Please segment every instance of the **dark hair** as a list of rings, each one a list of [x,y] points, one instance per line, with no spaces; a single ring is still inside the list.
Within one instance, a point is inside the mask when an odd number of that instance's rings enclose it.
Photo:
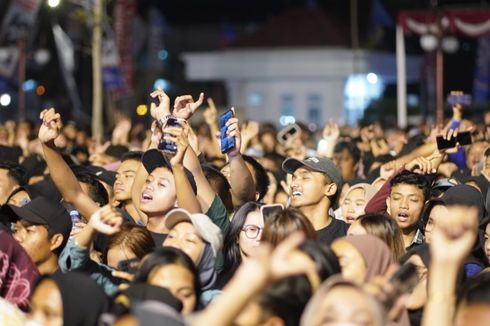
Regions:
[[[95,202],[102,206],[106,205],[109,201],[108,194],[102,183],[97,180],[96,177],[84,172],[76,173],[76,177],[79,182],[87,184],[89,188],[88,190],[89,192],[87,195]]]
[[[282,170],[282,163],[286,158],[286,157],[275,152],[268,152],[263,155],[263,159],[265,159],[270,160],[274,165],[274,170],[273,168],[272,172],[280,172],[284,173]]]
[[[222,288],[231,278],[241,263],[241,259],[240,248],[238,243],[241,231],[244,224],[249,213],[258,210],[262,205],[256,202],[247,202],[237,209],[231,222],[229,230],[224,237],[223,248],[223,264],[218,276],[219,288]]]
[[[133,252],[137,258],[142,259],[145,255],[149,253],[155,248],[155,244],[152,237],[150,232],[145,228],[140,226],[134,225],[122,225],[119,231],[111,236],[110,236],[107,244],[102,255],[104,264],[107,264],[107,254],[110,249],[116,246],[122,246],[127,248]]]
[[[249,163],[253,167],[253,171],[251,171],[254,175],[256,192],[258,193],[257,201],[261,201],[267,192],[269,185],[269,181],[266,170],[264,168],[259,162],[252,157],[247,155],[242,155],[245,162]]]
[[[335,145],[334,149],[334,153],[339,153],[345,150],[351,155],[354,161],[354,163],[358,163],[360,161],[361,157],[361,153],[359,149],[356,144],[352,141],[340,141]]]
[[[141,265],[134,278],[133,283],[144,282],[142,283],[147,283],[149,277],[152,272],[158,268],[168,265],[178,265],[183,267],[189,271],[193,276],[194,281],[193,284],[197,300],[195,309],[197,308],[199,299],[201,294],[201,287],[199,275],[197,268],[189,256],[179,249],[171,247],[157,247],[154,251],[144,258]]]
[[[312,296],[314,291],[307,277],[303,275],[299,275],[286,278],[272,284],[259,299],[260,306],[265,310],[282,319],[287,326],[295,326],[300,324],[299,321],[305,306]],[[340,266],[337,258],[328,246],[320,244],[312,240],[306,240],[300,247],[301,251],[308,255],[316,264],[318,268],[318,274],[321,282],[333,275],[341,272]]]
[[[459,296],[458,301],[464,301],[468,304],[490,304],[490,273],[484,272],[476,276],[467,280],[463,286]]]
[[[202,166],[203,173],[213,189],[220,198],[224,205],[225,205],[226,209],[229,214],[233,212],[233,207],[231,191],[231,187],[228,181],[224,175],[218,170],[212,167],[207,165]]]
[[[0,162],[0,169],[4,169],[8,171],[7,175],[16,183],[19,185],[23,186],[23,185],[27,184],[28,178],[28,174],[25,168],[20,165],[20,164],[8,161],[2,161],[4,162]]]
[[[281,212],[274,212],[270,214],[264,222],[264,228],[261,240],[269,243],[275,247],[292,233],[296,231],[303,231],[307,239],[311,239],[316,240],[317,236],[316,232],[313,226],[306,216],[299,210],[292,208],[282,210]]]
[[[389,216],[385,214],[375,213],[361,215],[358,219],[361,226],[366,230],[367,234],[375,236],[385,242],[390,249],[394,259],[394,261],[398,261],[405,252],[405,249],[401,231],[396,222]]]
[[[490,147],[486,149],[484,153],[484,155],[485,157],[490,156]]]
[[[405,170],[399,174],[394,177],[390,182],[391,188],[397,185],[402,184],[414,185],[423,191],[424,201],[428,199],[430,194],[431,189],[428,181],[424,175]]]
[[[130,151],[125,153],[121,156],[121,162],[123,162],[129,160],[135,160],[141,162],[144,151]]]

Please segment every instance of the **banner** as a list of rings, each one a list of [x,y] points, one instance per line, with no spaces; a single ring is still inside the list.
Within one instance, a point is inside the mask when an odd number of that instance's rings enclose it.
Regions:
[[[1,38],[6,40],[8,44],[14,42],[21,38],[25,38],[30,28],[32,28],[36,21],[37,14],[39,10],[42,0],[13,0],[5,16],[1,30]]]
[[[82,104],[78,92],[77,86],[73,75],[73,71],[75,67],[74,60],[74,49],[73,44],[68,35],[64,32],[60,26],[56,24],[52,29],[60,65],[60,69],[67,88],[68,93],[73,106],[73,110],[74,118],[83,123],[88,123],[89,121],[88,116],[82,111]]]

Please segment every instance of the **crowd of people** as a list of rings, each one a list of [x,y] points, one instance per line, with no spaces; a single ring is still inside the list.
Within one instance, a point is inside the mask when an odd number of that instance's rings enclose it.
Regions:
[[[151,126],[135,123],[123,115],[117,115],[115,126],[106,138],[96,138],[74,121],[65,121],[53,107],[40,112],[39,121],[4,121],[0,127],[0,325],[150,325],[268,325],[277,326],[310,325],[486,325],[490,319],[490,207],[490,111],[476,121],[464,120],[464,108],[454,104],[453,114],[443,126],[417,125],[402,130],[374,124],[359,127],[339,126],[332,121],[316,132],[301,123],[279,131],[274,124],[243,120],[233,108],[225,120],[209,97],[184,95],[171,100],[163,90],[152,91]],[[461,145],[458,135],[469,132],[472,144]],[[455,143],[448,149],[438,145],[437,138]]]

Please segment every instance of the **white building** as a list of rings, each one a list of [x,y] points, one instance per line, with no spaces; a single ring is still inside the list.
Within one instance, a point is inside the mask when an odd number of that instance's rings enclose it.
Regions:
[[[247,118],[263,122],[267,121],[278,122],[284,125],[292,122],[291,116],[302,122],[323,124],[330,119],[354,123],[360,118],[370,101],[380,96],[386,83],[396,83],[396,69],[395,54],[386,53],[359,51],[354,68],[354,54],[351,49],[341,48],[296,48],[282,49],[244,49],[215,52],[187,53],[183,55],[186,66],[186,77],[192,81],[224,81],[229,95],[229,104],[236,107],[241,111],[245,110]],[[407,82],[416,82],[420,80],[421,59],[417,57],[407,57]],[[357,75],[352,73],[357,68]]]

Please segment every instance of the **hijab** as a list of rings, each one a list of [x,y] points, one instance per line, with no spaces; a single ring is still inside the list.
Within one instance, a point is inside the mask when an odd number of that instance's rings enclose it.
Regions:
[[[460,184],[462,185],[457,185],[450,188],[445,192],[441,199],[446,206],[454,205],[471,206],[475,206],[478,210],[478,217],[480,222],[485,214],[485,207],[482,195],[480,191],[473,187],[465,184]]]
[[[198,262],[197,267],[203,291],[209,290],[213,288],[215,282],[217,277],[216,267],[215,266],[216,262],[216,258],[211,247],[209,243],[205,241],[205,245],[203,253]]]
[[[385,274],[389,267],[393,262],[393,256],[387,245],[380,239],[371,235],[357,235],[353,236],[348,236],[341,239],[351,244],[359,252],[363,259],[366,266],[366,270],[365,281],[370,281],[373,277]]]
[[[358,183],[356,184],[351,186],[344,196],[344,200],[353,190],[358,189],[362,189],[364,192],[364,197],[366,204],[372,199],[377,192],[376,188],[370,184],[366,183]]]
[[[102,288],[93,280],[87,275],[76,272],[70,272],[68,273],[58,273],[42,278],[38,285],[46,278],[52,279],[56,284],[61,295],[63,307],[63,317],[64,325],[77,326],[89,326],[98,325],[99,316],[107,310],[109,302]]]
[[[21,310],[27,310],[30,302],[30,298],[34,282],[40,276],[36,266],[22,247],[8,232],[0,229],[0,297],[4,298],[11,303],[18,306]]]

